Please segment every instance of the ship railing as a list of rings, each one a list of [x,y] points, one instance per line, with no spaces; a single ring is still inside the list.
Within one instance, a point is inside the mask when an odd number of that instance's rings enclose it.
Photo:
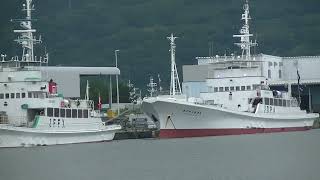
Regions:
[[[28,126],[28,122],[27,123],[26,117],[22,116],[12,116],[8,117],[7,115],[0,115],[0,124],[10,125],[16,127],[26,127]],[[29,122],[29,123],[33,123],[31,122]]]
[[[9,124],[8,116],[4,115],[0,115],[0,124]]]
[[[77,99],[75,100],[68,100],[67,104],[64,104],[68,106],[69,107],[70,105],[70,108],[81,108],[94,109],[94,102],[91,100],[83,100]]]

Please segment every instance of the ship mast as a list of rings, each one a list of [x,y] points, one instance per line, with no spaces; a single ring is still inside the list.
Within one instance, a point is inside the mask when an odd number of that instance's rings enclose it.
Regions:
[[[241,19],[242,20],[244,21],[244,24],[240,30],[240,34],[238,35],[233,35],[233,37],[239,37],[240,39],[240,43],[235,43],[235,45],[239,46],[242,50],[242,59],[245,59],[246,61],[250,60],[251,54],[251,47],[256,46],[257,46],[257,43],[255,41],[254,43],[249,39],[254,35],[250,34],[250,31],[249,20],[251,20],[251,18],[249,12],[249,4],[248,0],[245,0],[245,3],[243,7],[244,11],[244,12]]]
[[[175,39],[178,37],[174,37],[172,33],[170,37],[167,37],[169,41],[170,39],[171,50],[170,48],[171,56],[171,76],[170,91],[170,95],[173,96],[177,94],[181,94],[181,88],[179,79],[176,66],[175,57],[175,50],[176,48]]]
[[[46,54],[44,58],[40,57],[40,59],[36,59],[38,58],[34,55],[34,45],[37,44],[41,43],[41,37],[38,39],[32,34],[36,32],[36,30],[32,28],[32,21],[34,21],[32,18],[32,11],[35,10],[31,0],[26,0],[26,2],[27,3],[23,4],[23,7],[22,11],[26,11],[26,15],[25,19],[16,19],[11,21],[20,22],[20,26],[22,29],[12,31],[15,33],[19,33],[21,35],[14,41],[16,42],[22,46],[22,57],[21,62],[26,62],[30,63],[34,62],[41,63],[47,63],[48,61],[48,54]]]

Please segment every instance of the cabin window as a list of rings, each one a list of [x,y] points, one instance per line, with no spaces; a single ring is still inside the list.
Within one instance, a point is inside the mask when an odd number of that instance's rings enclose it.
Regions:
[[[275,106],[279,106],[279,99],[274,99],[274,104]]]
[[[11,93],[11,94],[10,98],[13,99],[15,98],[15,93]]]
[[[225,91],[229,91],[229,87],[225,87]]]
[[[241,86],[241,91],[245,91],[245,86]]]
[[[28,98],[32,98],[32,93],[30,92],[28,92]]]
[[[59,108],[54,108],[54,117],[59,117]]]
[[[235,88],[232,86],[231,88],[230,86],[230,91],[234,91]]]
[[[279,64],[277,62],[274,62],[274,67],[275,67]]]
[[[71,109],[66,109],[66,116],[67,118],[71,118]]]
[[[34,98],[39,98],[39,94],[37,93],[33,93]]]
[[[247,88],[246,86],[247,90],[251,90],[251,86],[247,86]]]
[[[274,99],[272,98],[270,98],[270,105],[274,105]]]
[[[270,67],[274,64],[272,62],[268,62],[269,67]]]
[[[4,99],[4,94],[2,92],[0,95],[0,99]]]
[[[77,118],[77,109],[72,109],[72,118]]]
[[[83,117],[82,112],[82,110],[80,109],[78,109],[78,118],[82,118]]]
[[[240,86],[236,86],[236,91],[240,91]]]
[[[65,116],[65,109],[60,109],[60,117],[64,118]]]
[[[290,107],[290,100],[286,100],[287,107]]]
[[[282,101],[284,100],[280,99],[279,100],[279,106],[283,106],[283,105]]]
[[[270,99],[269,98],[265,98],[265,105],[270,105]]]
[[[27,97],[26,96],[26,93],[22,93],[21,96],[23,98]]]
[[[53,117],[53,108],[47,108],[47,116],[49,117]]]
[[[83,116],[84,118],[88,118],[88,110],[83,110]]]
[[[5,95],[5,99],[9,99],[10,95],[11,94],[7,93]]]
[[[271,79],[271,70],[269,68],[268,73],[268,78]]]
[[[283,106],[286,107],[287,105],[286,101],[287,102],[288,101],[284,100],[283,101]]]
[[[223,89],[223,87],[219,87],[219,92],[223,92],[224,87]]]
[[[282,72],[283,71],[279,70],[279,79],[283,78],[282,77]]]
[[[218,87],[214,87],[214,92],[218,92]]]
[[[16,98],[20,98],[20,93],[16,93]]]

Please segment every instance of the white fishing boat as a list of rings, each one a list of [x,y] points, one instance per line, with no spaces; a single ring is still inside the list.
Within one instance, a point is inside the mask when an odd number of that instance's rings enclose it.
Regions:
[[[174,138],[225,135],[231,135],[261,133],[281,132],[288,131],[300,131],[310,129],[319,115],[301,110],[299,106],[299,100],[291,96],[291,85],[288,83],[288,92],[283,92],[270,90],[268,83],[269,79],[266,67],[275,60],[263,59],[258,60],[255,56],[251,56],[251,47],[258,44],[250,40],[249,22],[250,18],[248,1],[246,1],[242,18],[244,24],[240,31],[240,35],[234,35],[234,37],[240,38],[240,42],[235,44],[241,48],[242,52],[241,56],[220,57],[210,58],[210,62],[214,68],[212,69],[213,77],[206,79],[207,92],[201,92],[199,97],[189,97],[188,92],[182,94],[175,61],[175,36],[169,37],[171,45],[171,76],[170,95],[164,96],[145,98],[142,104],[143,111],[152,119],[160,124],[160,138]],[[280,64],[282,62],[274,62]]]
[[[82,100],[76,100],[66,99],[61,95],[57,93],[57,85],[53,80],[45,81],[39,69],[40,66],[47,65],[48,61],[48,53],[42,57],[34,55],[34,45],[42,42],[40,37],[38,40],[33,34],[36,30],[32,28],[32,21],[31,12],[34,10],[32,0],[27,0],[23,7],[23,11],[27,13],[25,19],[13,20],[20,23],[21,29],[13,31],[21,35],[15,41],[22,46],[22,57],[14,56],[10,60],[6,60],[6,55],[1,54],[0,71],[0,147],[14,147],[44,145],[51,145],[77,143],[107,141],[113,140],[116,131],[122,128],[118,125],[106,125],[102,120],[99,110],[95,110],[93,101],[89,100],[88,94],[86,99]]]

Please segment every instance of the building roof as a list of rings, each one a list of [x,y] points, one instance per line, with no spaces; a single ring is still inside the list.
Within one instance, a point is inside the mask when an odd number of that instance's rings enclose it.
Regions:
[[[40,67],[40,70],[54,73],[55,72],[63,72],[76,73],[82,75],[120,75],[120,70],[116,67],[70,67],[62,66],[44,66]]]

